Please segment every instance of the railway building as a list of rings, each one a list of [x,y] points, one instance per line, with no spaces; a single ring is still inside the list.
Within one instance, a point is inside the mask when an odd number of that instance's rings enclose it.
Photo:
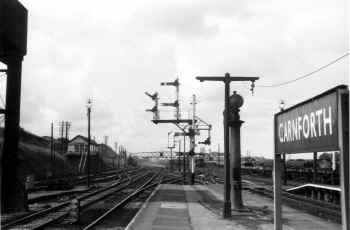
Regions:
[[[69,141],[66,156],[70,164],[76,169],[78,173],[82,173],[86,171],[87,169],[87,158],[88,138],[82,135],[78,135]],[[96,172],[98,169],[98,165],[102,164],[101,163],[101,159],[99,155],[100,150],[100,146],[96,141],[92,140],[91,139],[90,150],[90,162],[91,172]]]

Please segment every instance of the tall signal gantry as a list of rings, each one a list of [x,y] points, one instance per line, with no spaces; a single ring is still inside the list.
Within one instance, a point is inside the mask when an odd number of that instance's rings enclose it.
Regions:
[[[179,92],[179,87],[180,85],[178,77],[175,81],[171,82],[163,82],[159,85],[164,86],[176,86],[176,98],[175,102],[171,103],[162,103],[161,106],[170,106],[175,107],[175,119],[159,119],[159,111],[157,106],[158,104],[158,94],[151,95],[148,93],[145,94],[149,96],[155,101],[157,97],[156,106],[150,110],[146,110],[154,113],[154,118],[152,121],[153,123],[158,124],[162,123],[173,124],[175,125],[182,131],[180,135],[184,137],[184,148],[185,146],[185,138],[187,135],[190,139],[190,149],[187,157],[191,158],[190,183],[194,184],[195,157],[195,146],[196,148],[195,139],[195,135],[200,135],[199,131],[205,129],[203,126],[203,120],[199,119],[198,118],[195,113],[195,106],[196,102],[195,95],[193,95],[193,99],[192,103],[193,107],[193,114],[192,119],[181,119],[180,113]],[[210,135],[211,125],[206,128],[209,130],[209,136],[205,142],[199,144],[210,144]],[[184,153],[184,181],[186,177],[185,157]],[[197,125],[197,122],[201,122],[201,126]],[[204,125],[208,125],[206,122]],[[179,136],[178,134],[174,136]]]

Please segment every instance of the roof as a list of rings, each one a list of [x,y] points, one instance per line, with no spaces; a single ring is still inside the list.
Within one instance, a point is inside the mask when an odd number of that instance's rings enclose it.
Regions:
[[[76,136],[69,141],[69,143],[70,143],[76,139],[80,137],[81,138],[85,141],[88,142],[88,138],[84,136],[80,135],[78,135]],[[90,143],[93,145],[98,145],[98,143],[92,139],[90,139]]]

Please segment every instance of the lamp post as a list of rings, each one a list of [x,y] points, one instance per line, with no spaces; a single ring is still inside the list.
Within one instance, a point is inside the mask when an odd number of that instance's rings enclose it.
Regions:
[[[238,76],[232,77],[229,73],[225,73],[224,77],[220,76],[219,77],[215,76],[209,76],[205,77],[201,76],[196,77],[196,79],[202,82],[205,81],[220,81],[224,83],[225,87],[225,99],[224,122],[224,171],[225,175],[224,182],[224,202],[223,217],[226,218],[231,217],[231,209],[230,186],[230,167],[229,144],[229,132],[228,119],[229,101],[230,83],[233,81],[251,81],[251,90],[253,93],[254,83],[260,77],[246,77]]]
[[[87,155],[87,186],[90,187],[90,149],[91,141],[90,126],[91,108],[92,104],[91,99],[88,99],[87,105],[87,109],[88,125],[88,138]]]

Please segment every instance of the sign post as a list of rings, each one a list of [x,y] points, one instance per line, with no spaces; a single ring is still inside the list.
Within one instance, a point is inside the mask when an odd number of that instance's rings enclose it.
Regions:
[[[302,153],[328,151],[340,151],[341,155],[341,197],[342,219],[343,230],[349,230],[349,147],[349,121],[348,88],[344,85],[340,85],[317,96],[275,114],[274,119],[275,155],[274,164],[274,230],[282,230],[282,207],[281,184],[281,153],[291,154],[292,153]]]
[[[349,205],[349,146],[349,94],[344,92],[339,92],[338,97],[339,98],[338,103],[339,110],[338,117],[339,117],[338,122],[340,128],[339,131],[339,138],[340,160],[340,171],[341,169],[340,175],[341,197],[342,222],[342,230],[350,230]]]

